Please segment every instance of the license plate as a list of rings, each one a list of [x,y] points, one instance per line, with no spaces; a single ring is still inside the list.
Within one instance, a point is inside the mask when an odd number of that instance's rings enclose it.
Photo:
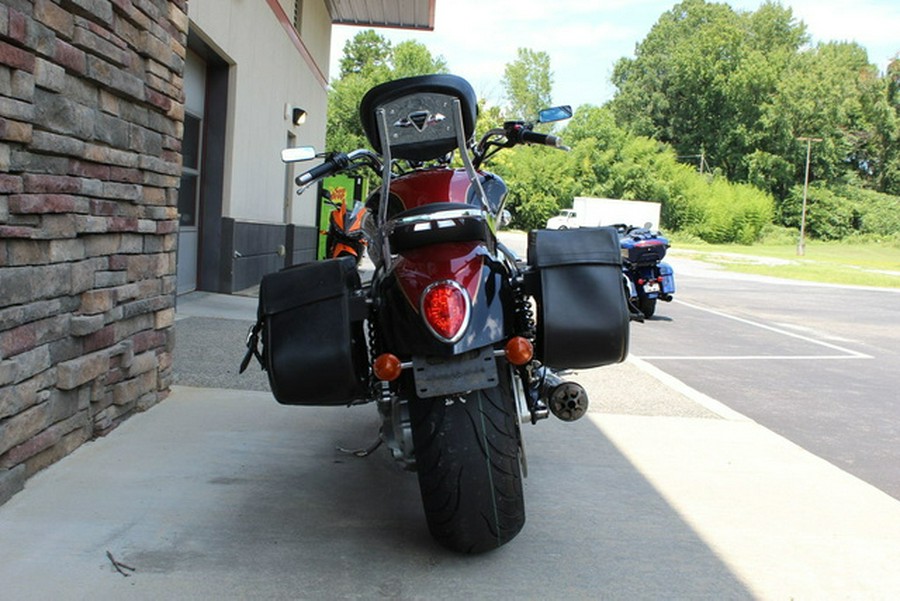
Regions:
[[[648,294],[655,293],[660,293],[660,286],[658,282],[649,282],[644,284],[643,288],[644,292]]]
[[[498,384],[498,374],[493,349],[487,347],[481,350],[450,358],[413,357],[413,372],[417,395],[422,398],[444,396],[493,387]]]

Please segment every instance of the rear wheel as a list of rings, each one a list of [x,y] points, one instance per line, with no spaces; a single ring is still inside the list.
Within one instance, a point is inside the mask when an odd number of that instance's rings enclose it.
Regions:
[[[650,318],[654,315],[656,307],[657,302],[657,298],[639,298],[639,308],[643,314],[646,318]]]
[[[519,456],[518,424],[516,408],[508,381],[492,389],[481,390],[458,396],[410,400],[410,410],[418,476],[428,527],[433,537],[446,548],[463,553],[478,553],[497,548],[514,538],[525,524],[524,501]]]

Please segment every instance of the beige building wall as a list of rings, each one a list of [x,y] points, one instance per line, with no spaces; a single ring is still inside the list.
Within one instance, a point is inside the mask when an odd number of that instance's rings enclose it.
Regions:
[[[280,153],[292,132],[296,145],[309,145],[320,149],[324,148],[327,102],[326,78],[332,24],[323,0],[304,0],[302,10],[301,39],[311,58],[304,57],[278,17],[293,18],[293,1],[285,0],[273,4],[260,1],[224,2],[220,0],[191,0],[187,8],[191,29],[230,64],[223,215],[240,220],[284,223],[285,166],[280,162]],[[315,216],[315,199],[311,192],[294,199],[291,222],[302,225],[313,225]],[[308,112],[306,124],[292,127],[285,106],[298,106]]]
[[[331,20],[323,0],[147,0],[124,2],[101,0],[0,0],[0,259],[0,505],[21,489],[30,476],[168,396],[174,376],[175,308],[184,251],[181,240],[189,226],[194,236],[199,291],[232,292],[257,285],[263,274],[315,257],[314,198],[297,199],[286,221],[283,204],[289,172],[278,154],[292,133],[296,144],[324,147]],[[197,168],[197,148],[185,144],[188,123],[196,143],[199,112],[209,125],[209,169]],[[292,126],[284,112],[287,104],[303,107],[310,116],[303,126]],[[300,36],[292,26],[294,2],[303,2]],[[193,197],[209,200],[183,211]],[[206,59],[207,78],[199,77]]]

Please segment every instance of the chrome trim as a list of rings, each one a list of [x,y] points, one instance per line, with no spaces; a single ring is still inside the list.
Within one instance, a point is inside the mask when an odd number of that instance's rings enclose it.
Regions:
[[[463,337],[468,327],[472,311],[472,302],[467,290],[458,282],[448,279],[433,282],[424,289],[420,297],[419,304],[420,315],[428,330],[437,338],[443,342],[450,343],[456,343]],[[451,338],[447,338],[436,332],[425,316],[424,301],[427,295],[430,291],[438,286],[448,284],[462,292],[465,302],[465,314],[461,325],[457,333]]]
[[[389,137],[388,123],[385,108],[379,108],[376,112],[380,126],[381,141],[383,162],[382,167],[382,182],[381,197],[379,207],[379,218],[377,224],[379,228],[383,227],[387,220],[388,209],[390,202],[390,188],[392,172],[392,161]],[[386,269],[390,269],[392,260],[388,236],[382,236],[382,259]]]
[[[482,206],[486,210],[490,213],[490,207],[485,193],[480,180],[469,155],[466,142],[464,138],[464,127],[462,114],[461,103],[458,98],[453,98],[453,105],[454,109],[453,114],[454,126],[456,131],[457,143],[463,163],[471,184],[474,185],[479,194]]]
[[[527,399],[521,378],[516,370],[510,366],[509,372],[511,380],[512,390],[519,418],[517,421],[516,426],[520,450],[519,455],[520,464],[523,478],[527,478],[528,474],[528,466],[524,438],[521,426],[523,424],[532,422],[532,418],[531,413],[528,407]]]
[[[486,216],[483,210],[472,207],[452,210],[444,210],[426,214],[396,218],[391,223],[396,226],[412,225],[425,222],[434,221],[439,221],[470,218],[478,218],[485,219]]]

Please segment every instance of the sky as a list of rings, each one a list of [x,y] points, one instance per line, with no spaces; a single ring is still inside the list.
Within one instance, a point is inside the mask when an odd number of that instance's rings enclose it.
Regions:
[[[554,80],[553,104],[570,104],[575,107],[585,104],[600,105],[612,98],[616,88],[609,82],[615,61],[623,57],[634,57],[635,46],[643,40],[661,15],[678,2],[655,0],[436,0],[434,32],[414,32],[392,29],[377,29],[378,33],[395,43],[412,38],[426,45],[433,55],[443,55],[451,72],[468,79],[478,95],[494,103],[502,103],[502,78],[505,65],[515,60],[518,47],[548,52]],[[792,8],[795,19],[805,23],[813,44],[830,41],[854,41],[866,48],[870,61],[884,71],[891,58],[900,52],[900,0],[782,0],[780,4]],[[336,78],[345,42],[361,30],[355,27],[335,26],[332,33],[330,74]],[[763,0],[729,0],[735,10],[755,11]]]

